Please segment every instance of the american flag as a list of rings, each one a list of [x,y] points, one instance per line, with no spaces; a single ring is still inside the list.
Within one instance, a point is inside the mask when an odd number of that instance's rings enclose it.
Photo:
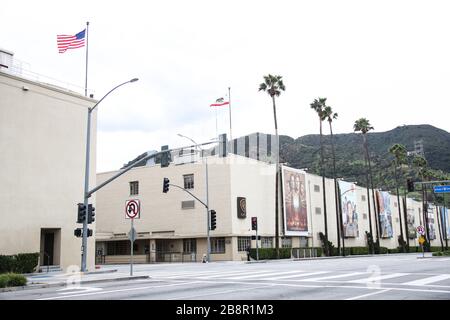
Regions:
[[[57,35],[57,41],[59,53],[63,53],[68,49],[73,49],[80,48],[85,46],[85,35],[86,29],[83,30],[75,35]]]

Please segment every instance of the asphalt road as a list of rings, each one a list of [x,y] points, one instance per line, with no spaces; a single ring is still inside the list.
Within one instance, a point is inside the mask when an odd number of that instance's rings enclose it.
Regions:
[[[374,299],[389,300],[393,299],[450,300],[450,258],[429,258],[421,259],[415,254],[371,256],[353,258],[309,260],[297,261],[273,261],[262,263],[227,262],[171,264],[135,265],[134,275],[150,275],[149,279],[126,281],[112,281],[76,287],[57,287],[0,293],[0,299],[54,300],[77,299],[89,300],[94,299],[115,299],[200,300],[347,300]],[[118,269],[117,276],[128,274],[128,265],[106,267]]]

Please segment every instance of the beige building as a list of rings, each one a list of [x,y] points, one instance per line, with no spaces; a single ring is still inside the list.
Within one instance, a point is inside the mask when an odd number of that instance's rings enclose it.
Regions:
[[[257,246],[265,248],[275,246],[274,234],[275,228],[275,168],[267,154],[260,156],[268,162],[230,153],[222,158],[214,154],[203,159],[190,152],[173,156],[173,161],[167,168],[151,162],[143,166],[134,168],[97,192],[97,263],[128,263],[131,249],[128,234],[131,226],[130,220],[126,219],[125,206],[127,200],[140,200],[141,216],[133,222],[138,235],[134,247],[135,261],[143,263],[169,261],[200,261],[207,250],[206,245],[207,220],[205,207],[187,193],[173,186],[167,194],[162,192],[163,178],[169,178],[171,183],[187,189],[204,202],[206,197],[205,170],[206,159],[208,164],[209,198],[210,208],[217,212],[217,229],[210,232],[212,261],[246,259],[246,250],[249,245],[256,248],[256,241],[250,238],[256,233],[251,228],[251,217],[258,217],[258,234],[262,237]],[[320,232],[324,232],[324,213],[322,187],[322,178],[299,170],[283,166],[283,191],[280,212],[280,247],[299,248],[321,247]],[[366,231],[370,231],[368,208],[367,189],[356,185],[347,183],[351,187],[348,192],[342,189],[341,206],[347,205],[351,199],[353,215],[346,214],[346,209],[336,212],[333,180],[325,179],[326,191],[328,238],[337,248],[337,217],[341,217],[346,231],[345,247],[367,247]],[[392,249],[397,248],[400,231],[397,197],[386,193],[381,193],[388,209],[383,211],[379,226],[385,234],[380,234],[380,245]],[[412,230],[422,223],[421,203],[408,198],[408,212]],[[289,182],[291,172],[301,177],[304,191],[301,201],[290,200],[296,193],[295,177]],[[370,189],[372,232],[375,241],[377,232],[375,209]],[[300,208],[300,201],[304,207],[302,223],[296,224],[292,211]],[[240,198],[246,198],[246,216],[240,216],[238,205]],[[107,172],[96,175],[99,184],[118,172]],[[236,152],[244,148],[248,152],[237,152],[249,155],[251,148],[231,143],[229,147]],[[431,241],[431,246],[439,246],[439,231],[435,220],[437,237]],[[416,247],[418,243],[414,232],[408,244]],[[404,219],[402,210],[402,228],[406,239]]]
[[[69,90],[42,82],[30,80],[13,67],[13,54],[0,49],[0,150],[0,165],[2,169],[0,173],[0,255],[40,252],[40,266],[47,265],[64,268],[81,263],[81,239],[74,236],[74,229],[81,227],[77,223],[77,203],[83,201],[85,163],[87,111],[96,101]],[[96,140],[96,115],[93,116],[90,184],[95,186]],[[88,239],[88,269],[94,269],[94,237]],[[95,230],[95,224],[89,227]]]

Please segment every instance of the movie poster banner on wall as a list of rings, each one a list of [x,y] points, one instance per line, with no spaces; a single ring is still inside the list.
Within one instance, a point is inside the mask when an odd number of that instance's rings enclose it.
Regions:
[[[450,223],[449,219],[448,208],[444,207],[441,207],[441,219],[443,227],[443,238],[446,239],[450,239]]]
[[[407,209],[407,218],[408,238],[410,239],[414,239],[418,236],[417,235],[415,220],[414,209],[413,204],[413,200],[408,198],[406,201]]]
[[[355,184],[344,181],[339,181],[339,185],[341,200],[342,216],[342,220],[344,232],[343,232],[345,237],[359,237],[358,222],[358,216],[356,203],[357,197],[356,192],[356,188]]]
[[[390,202],[390,194],[387,192],[377,190],[376,192],[378,204],[379,212],[380,225],[380,229],[381,238],[393,238],[393,231],[392,216]]]
[[[308,236],[307,202],[306,191],[306,176],[303,171],[283,166],[282,167],[283,191],[284,209],[284,220],[285,234],[287,235]]]
[[[435,219],[435,215],[436,207],[432,205],[430,205],[429,203],[427,212],[428,226],[429,236],[429,240],[434,240],[437,238],[436,235]]]

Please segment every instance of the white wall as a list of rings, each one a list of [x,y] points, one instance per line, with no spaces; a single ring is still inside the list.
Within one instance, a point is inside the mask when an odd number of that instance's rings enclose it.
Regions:
[[[41,228],[50,228],[61,229],[61,265],[65,267],[72,265],[80,265],[80,254],[81,240],[73,236],[74,229],[80,226],[76,224],[77,212],[77,203],[83,201],[86,134],[87,107],[94,105],[94,100],[15,77],[0,73],[0,167],[0,184],[0,254],[10,254],[34,252],[40,252]],[[96,157],[96,114],[93,118],[90,185],[95,185]],[[89,238],[88,267],[94,269],[94,238]],[[28,91],[21,90],[23,86],[28,87]],[[95,196],[90,200],[95,202]],[[95,230],[95,225],[90,227]]]

